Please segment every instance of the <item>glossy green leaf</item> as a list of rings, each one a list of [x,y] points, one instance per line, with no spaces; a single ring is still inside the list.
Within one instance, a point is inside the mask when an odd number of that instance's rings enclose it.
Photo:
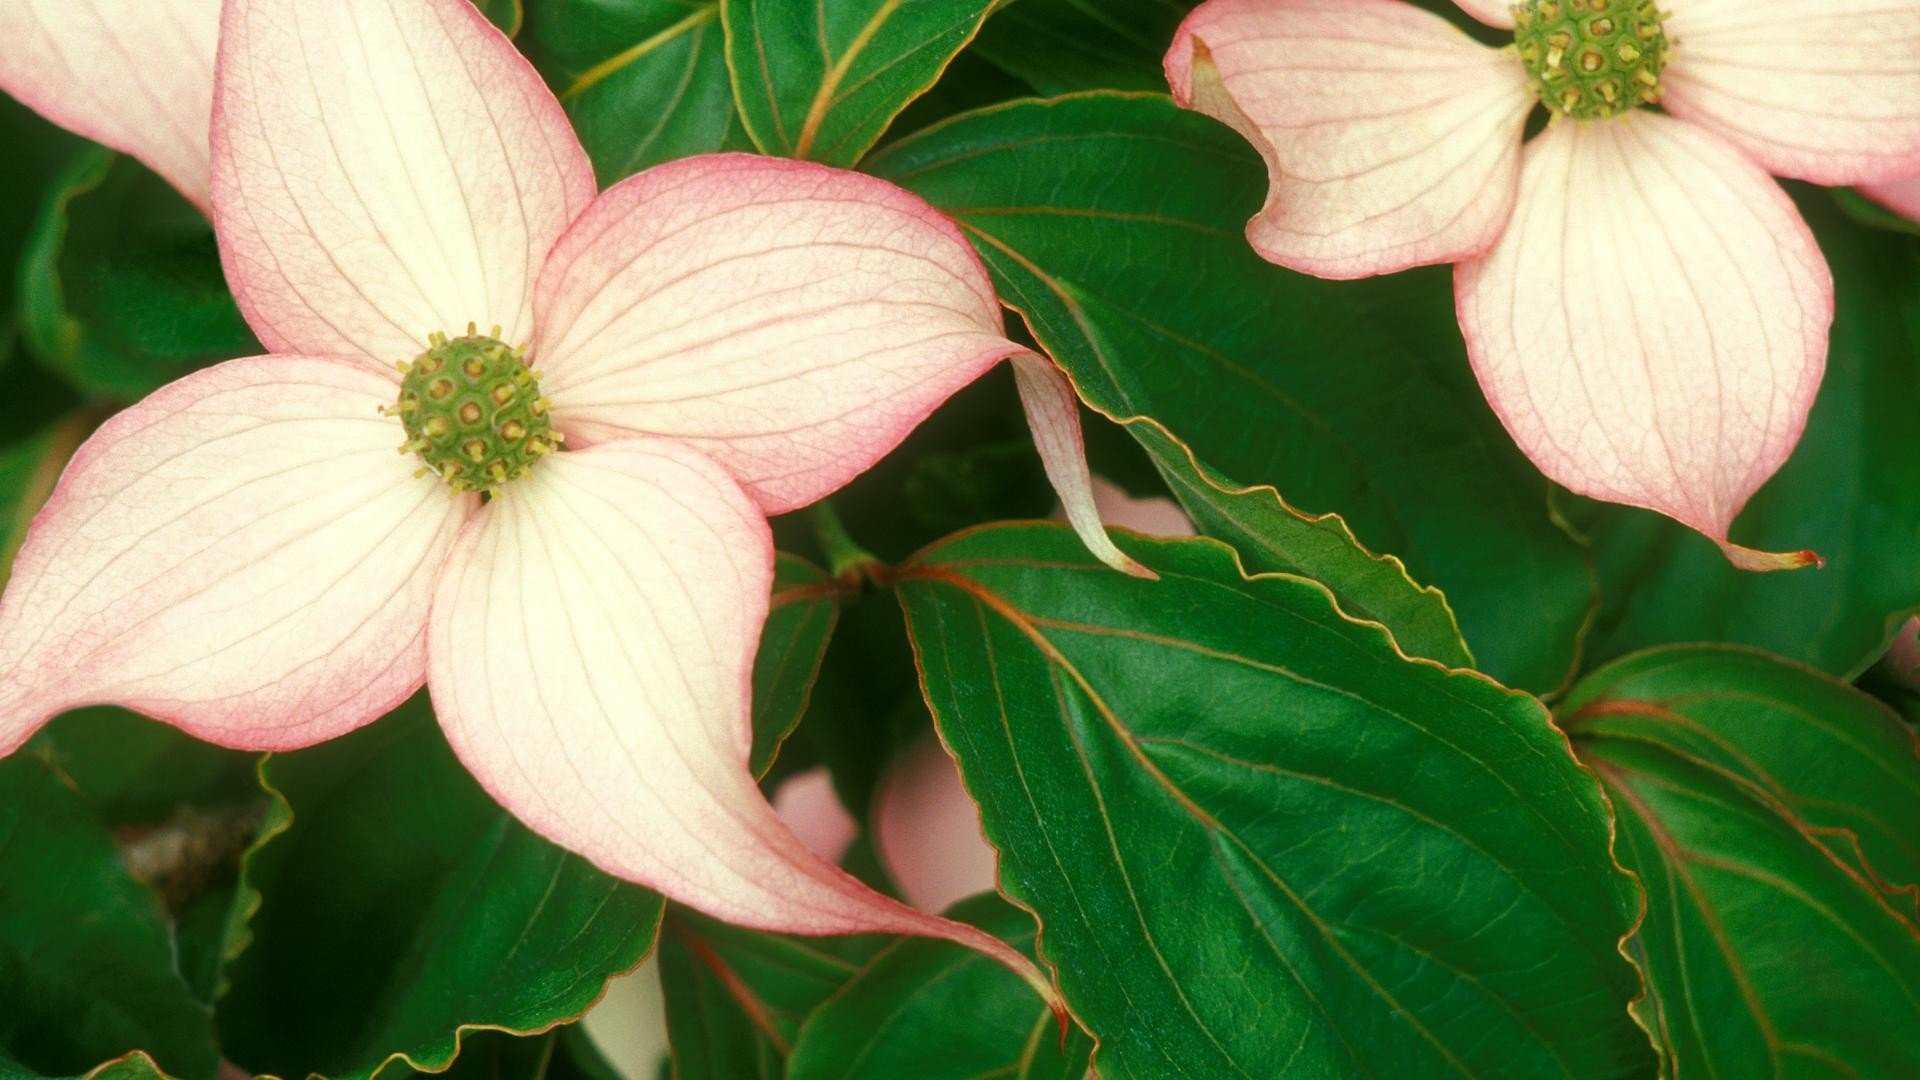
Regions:
[[[29,742],[28,750],[48,760],[88,799],[96,815],[112,827],[151,825],[166,819],[185,807],[214,807],[263,801],[255,773],[258,755],[224,749],[193,738],[172,727],[115,707],[90,707],[69,712],[55,719]]]
[[[813,1013],[802,1028],[789,1063],[790,1080],[975,1080],[982,1077],[1005,1077],[1009,1080],[1083,1080],[1093,1045],[1084,1032],[1071,1027],[1063,1046],[1055,1016],[1020,979],[993,961],[949,943],[907,937],[887,947]],[[982,928],[1032,955],[1036,929],[1033,918],[990,892],[959,903],[947,915]]]
[[[1094,1063],[1103,1076],[1644,1075],[1653,1067],[1648,1040],[1626,1013],[1640,981],[1619,950],[1640,900],[1608,853],[1610,825],[1599,791],[1537,702],[1481,677],[1402,658],[1379,627],[1341,616],[1322,586],[1290,576],[1243,578],[1230,549],[1209,539],[1122,542],[1162,579],[1149,583],[1101,569],[1068,531],[1046,526],[1000,526],[959,535],[900,568],[896,579],[934,714],[1001,857],[1002,889],[1041,919],[1041,955],[1055,966],[1070,1007],[1103,1045]]]
[[[511,38],[518,34],[524,20],[524,12],[522,0],[473,0],[477,8],[506,35]]]
[[[146,1051],[176,1077],[212,1078],[218,1062],[211,1017],[175,968],[165,913],[153,892],[129,876],[113,838],[81,795],[40,757],[22,753],[0,761],[0,1003],[0,1075],[58,1077],[83,1075],[134,1050]],[[139,1061],[113,1063],[106,1074],[129,1077],[152,1072]]]
[[[989,20],[970,50],[1027,83],[1044,96],[1096,89],[1166,90],[1162,60],[1181,21],[1195,5],[1191,0],[1020,0]]]
[[[262,766],[262,780],[284,800],[284,813],[269,823],[269,837],[247,863],[246,884],[259,895],[218,1014],[227,1056],[248,1068],[285,1077],[368,1075],[392,1058],[434,1071],[454,1060],[460,1030],[484,1026],[529,1033],[578,1016],[599,996],[608,978],[636,967],[653,942],[662,904],[655,894],[611,878],[524,828],[480,789],[447,747],[422,695],[377,724],[311,749],[272,757]]]
[[[437,1075],[449,1080],[621,1080],[618,1072],[609,1064],[578,1025],[565,1025],[536,1035],[516,1036],[492,1030],[468,1034],[463,1040],[459,1056],[448,1070],[435,1074],[418,1073],[396,1063],[381,1071],[379,1080],[400,1080],[406,1076]]]
[[[20,259],[18,319],[29,353],[87,393],[130,401],[188,372],[219,360],[263,352],[244,322],[225,285],[211,227],[198,210],[155,175],[136,162],[97,147],[81,152],[53,184]]]
[[[1550,516],[1546,482],[1518,452],[1486,404],[1465,360],[1444,268],[1357,282],[1325,282],[1272,267],[1249,250],[1242,228],[1265,196],[1266,170],[1239,136],[1158,96],[1098,93],[982,110],[888,146],[866,167],[925,196],[957,219],[986,261],[1003,301],[1021,311],[1039,342],[1066,367],[1087,403],[1114,419],[1152,416],[1223,479],[1238,485],[1271,484],[1304,513],[1338,512],[1366,550],[1401,557],[1415,580],[1442,589],[1484,670],[1530,690],[1558,689],[1571,673],[1594,590],[1585,552]]]
[[[592,161],[603,187],[654,164],[684,156],[749,146],[737,118],[727,71],[717,0],[541,0],[533,5],[521,44],[558,95]]]
[[[1818,192],[1801,203],[1834,272],[1837,308],[1826,375],[1805,433],[1788,464],[1754,498],[1734,526],[1735,540],[1769,550],[1815,549],[1828,559],[1825,569],[1758,576],[1732,569],[1712,543],[1663,517],[1623,508],[1588,508],[1605,601],[1592,637],[1593,660],[1603,660],[1652,645],[1692,641],[1728,641],[1751,645],[1850,679],[1878,658],[1897,623],[1920,608],[1920,560],[1914,557],[1920,522],[1920,455],[1915,455],[1911,411],[1890,404],[1920,401],[1920,237],[1879,231],[1846,219]]]
[[[849,939],[804,939],[731,927],[676,907],[662,928],[658,955],[675,1080],[776,1080],[786,1075],[785,1061],[804,1018],[854,974],[862,945]]]
[[[50,762],[86,800],[97,818],[116,832],[123,861],[134,876],[158,892],[172,918],[176,965],[199,1000],[210,1003],[217,997],[240,858],[258,832],[272,804],[259,788],[255,771],[259,755],[228,750],[198,741],[171,727],[117,708],[92,706],[57,717],[30,741],[26,750]]]
[[[1306,515],[1290,507],[1273,487],[1242,488],[1217,476],[1159,424],[1143,418],[1127,427],[1147,447],[1167,484],[1201,532],[1233,544],[1251,571],[1296,573],[1330,585],[1349,614],[1383,624],[1409,655],[1432,659],[1453,667],[1471,668],[1474,662],[1444,595],[1413,582],[1398,558],[1374,555],[1361,548],[1344,521],[1336,515]]]
[[[1718,645],[1656,649],[1627,658],[1584,679],[1564,705],[1565,722],[1583,759],[1598,773],[1619,816],[1619,854],[1647,889],[1647,915],[1634,944],[1649,979],[1649,996],[1637,1006],[1679,1076],[1907,1076],[1920,1072],[1920,855],[1913,823],[1920,820],[1920,759],[1911,732],[1874,700],[1814,672],[1762,654]]]
[[[755,660],[753,676],[753,711],[754,741],[751,766],[756,776],[765,776],[782,746],[804,715],[838,617],[838,590],[822,570],[799,558],[782,552],[778,557],[770,611]]]
[[[796,3],[791,0],[723,0],[720,7],[727,35],[727,60],[742,121],[754,144],[766,153],[848,166],[857,163],[903,109],[936,82],[950,61],[974,36],[997,0],[834,0],[830,3]]]

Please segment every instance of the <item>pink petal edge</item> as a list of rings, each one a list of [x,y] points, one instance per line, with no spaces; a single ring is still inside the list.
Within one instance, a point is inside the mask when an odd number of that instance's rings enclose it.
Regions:
[[[1829,185],[1886,181],[1920,173],[1920,4],[1909,0],[1671,0],[1672,14],[1665,25],[1674,44],[1673,59],[1663,75],[1662,105],[1673,115],[1706,127],[1739,147],[1772,173]]]
[[[1818,563],[1812,553],[1761,553],[1730,543],[1728,529],[1750,496],[1786,461],[1803,430],[1822,376],[1834,307],[1831,275],[1810,231],[1784,192],[1731,146],[1684,122],[1644,111],[1614,122],[1556,124],[1529,146],[1513,223],[1497,248],[1456,271],[1456,302],[1471,361],[1488,399],[1518,444],[1548,477],[1580,494],[1659,511],[1709,536],[1743,570],[1780,570]]]
[[[1259,150],[1269,167],[1268,202],[1247,226],[1248,240],[1265,259],[1325,278],[1357,278],[1470,257],[1491,247],[1506,224],[1515,194],[1524,121],[1535,103],[1520,64],[1509,54],[1482,46],[1442,17],[1398,0],[1207,0],[1184,21],[1165,60],[1175,100],[1231,126]]]
[[[1516,0],[1454,0],[1455,4],[1473,18],[1487,25],[1504,29],[1511,29],[1515,25],[1511,6]]]
[[[362,355],[386,364],[414,357],[430,332],[462,333],[471,321],[484,333],[495,323],[513,345],[532,335],[532,284],[551,245],[595,194],[592,170],[558,101],[512,44],[466,0],[227,0],[222,27],[212,132],[214,217],[228,280],[254,332],[275,352]]]
[[[530,476],[503,489],[458,540],[436,595],[429,630],[429,683],[440,720],[455,751],[485,788],[532,828],[611,872],[734,924],[796,934],[901,933],[950,939],[1007,964],[1058,1007],[1051,985],[1025,956],[974,928],[923,914],[880,895],[810,852],[774,812],[749,774],[751,661],[768,608],[773,561],[770,530],[751,499],[723,470],[696,452],[666,439],[617,440],[548,459]]]
[[[1913,221],[1920,222],[1920,176],[1882,184],[1868,185],[1858,188],[1861,194],[1892,211]]]
[[[560,240],[540,278],[535,308],[540,330],[532,355],[560,427],[576,446],[634,435],[662,435],[693,446],[728,470],[769,514],[795,509],[836,490],[888,452],[945,399],[1020,347],[1005,339],[1000,311],[984,268],[957,228],[920,199],[882,180],[815,164],[737,153],[683,159],[642,172],[608,189]]]
[[[1159,575],[1122,552],[1107,535],[1094,495],[1093,484],[1085,456],[1077,393],[1065,375],[1050,360],[1030,352],[1019,352],[1010,357],[1016,383],[1045,472],[1060,499],[1066,519],[1091,553],[1109,567],[1135,577],[1156,581]]]
[[[208,129],[211,115],[219,8],[217,0],[154,0],[102,4],[100,0],[7,0],[0,8],[0,88],[55,123],[136,158],[158,173],[205,213],[210,210]]]
[[[411,476],[415,463],[396,454],[403,428],[375,410],[395,397],[393,378],[333,358],[263,357],[231,361],[184,377],[110,419],[80,448],[28,532],[0,607],[0,756],[12,751],[55,713],[80,704],[116,703],[165,720],[199,738],[236,748],[267,750],[301,747],[349,731],[389,711],[422,683],[426,667],[425,627],[435,570],[472,502],[449,499],[441,485]]]

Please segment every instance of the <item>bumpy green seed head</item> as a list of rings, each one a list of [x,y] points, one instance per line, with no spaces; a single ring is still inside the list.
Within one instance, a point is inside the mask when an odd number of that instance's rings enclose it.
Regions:
[[[1514,5],[1516,50],[1541,101],[1554,113],[1582,120],[1606,119],[1658,100],[1661,74],[1669,58],[1669,42],[1655,0],[1525,0]]]
[[[526,473],[538,458],[554,451],[560,439],[552,430],[547,401],[540,396],[536,376],[524,362],[523,350],[511,348],[495,337],[473,334],[471,325],[467,336],[451,339],[437,333],[428,338],[432,347],[409,364],[402,365],[404,375],[397,410],[410,440],[403,448],[416,451],[428,467],[458,491],[489,491]]]

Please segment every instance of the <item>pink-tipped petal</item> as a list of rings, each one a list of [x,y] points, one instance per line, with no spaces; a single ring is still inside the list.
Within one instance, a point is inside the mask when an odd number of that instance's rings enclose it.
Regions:
[[[1175,99],[1233,127],[1263,154],[1271,177],[1267,203],[1247,227],[1248,241],[1269,261],[1321,277],[1347,279],[1458,260],[1486,250],[1497,238],[1512,209],[1525,118],[1535,102],[1515,57],[1480,45],[1439,16],[1398,0],[1210,0],[1187,17],[1165,61]]]
[[[1651,112],[1609,122],[1556,124],[1529,146],[1513,223],[1499,245],[1485,257],[1461,264],[1455,277],[1458,312],[1472,362],[1487,397],[1522,449],[1551,478],[1578,493],[1664,512],[1726,546],[1729,526],[1749,497],[1785,461],[1801,434],[1822,376],[1833,309],[1832,277],[1810,232],[1782,190],[1738,151],[1702,129]],[[1748,570],[1806,565],[1801,556],[1770,556],[1729,548],[1728,556]]]
[[[1456,5],[1479,22],[1498,28],[1511,28],[1515,25],[1512,10],[1512,6],[1515,0],[1454,0]]]
[[[208,134],[212,105],[219,4],[216,0],[6,0],[0,8],[0,88],[59,125],[140,159],[204,211],[210,210]]]
[[[891,449],[942,401],[1019,347],[1004,339],[1000,310],[983,267],[956,227],[916,197],[879,179],[808,163],[730,153],[685,159],[644,171],[607,191],[558,244],[538,286],[535,358],[558,425],[577,445],[635,434],[664,435],[693,445],[728,470],[769,514],[807,505],[843,485]]]
[[[1673,12],[1666,25],[1674,44],[1673,59],[1662,77],[1664,106],[1673,115],[1704,125],[1740,147],[1773,173],[1830,185],[1883,181],[1920,173],[1920,0],[1668,0]]]
[[[324,740],[380,716],[420,685],[426,670],[425,626],[436,570],[472,503],[448,498],[443,484],[411,475],[418,463],[395,452],[405,437],[400,423],[375,411],[396,395],[389,377],[338,359],[264,357],[228,362],[176,381],[114,417],[81,447],[29,531],[0,608],[0,755],[12,750],[53,713],[81,704],[112,701],[165,720],[202,739],[246,749],[287,749]]]
[[[1883,184],[1861,186],[1859,190],[1861,194],[1898,214],[1916,222],[1920,222],[1920,176]]]
[[[228,280],[254,331],[273,351],[364,355],[388,363],[415,356],[429,333],[501,326],[503,339],[516,345],[531,335],[532,284],[550,247],[595,191],[590,165],[554,95],[506,39],[466,0],[229,0],[224,9],[212,140],[215,220]]]
[[[748,769],[750,673],[772,581],[773,552],[768,525],[744,491],[718,466],[670,440],[633,438],[554,456],[503,489],[459,541],[437,595],[430,630],[430,687],[450,743],[481,783],[528,825],[612,873],[738,925],[798,934],[903,933],[950,938],[994,956],[1045,986],[1019,954],[981,932],[923,914],[881,896],[807,850],[762,796]]]
[[[1156,580],[1158,575],[1118,549],[1106,532],[1095,499],[1080,425],[1078,396],[1067,377],[1049,360],[1031,352],[1020,352],[1011,357],[1016,383],[1043,467],[1062,504],[1064,516],[1091,553],[1111,568],[1136,577]]]

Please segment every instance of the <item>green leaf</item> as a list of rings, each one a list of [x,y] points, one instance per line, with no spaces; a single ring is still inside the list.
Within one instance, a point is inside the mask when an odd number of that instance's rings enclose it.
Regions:
[[[743,123],[754,144],[766,153],[845,166],[855,165],[884,132],[892,119],[936,82],[954,56],[971,41],[997,0],[835,0],[831,3],[796,3],[791,0],[722,0],[721,11],[727,38],[727,61]]]
[[[561,99],[604,187],[658,162],[725,149],[744,149],[749,145],[738,122],[728,76],[717,0],[543,0],[533,5],[523,47]]]
[[[30,523],[51,492],[71,455],[95,426],[96,415],[81,409],[51,423],[39,424],[25,437],[0,445],[0,589],[5,587],[14,557],[24,540]],[[37,390],[35,377],[16,368],[7,373],[18,391],[31,395]],[[42,403],[58,409],[68,404],[65,395],[56,391],[45,396]],[[16,398],[10,405],[17,407],[28,403]],[[10,417],[0,416],[1,424]]]
[[[1020,1080],[1079,1080],[1086,1075],[1093,1043],[1075,1027],[1062,1047],[1054,1015],[1017,976],[985,957],[946,942],[907,937],[887,947],[805,1021],[788,1066],[791,1080],[889,1080],[909,1076],[922,1080],[950,1080],[1003,1076]],[[958,903],[948,916],[982,928],[1032,955],[1036,929],[1032,917],[989,892]]]
[[[494,1030],[471,1033],[463,1039],[460,1055],[450,1069],[438,1074],[421,1074],[396,1064],[382,1071],[379,1080],[394,1080],[413,1075],[437,1075],[449,1080],[620,1080],[618,1072],[606,1061],[579,1025],[565,1025],[534,1036],[518,1037]]]
[[[520,31],[524,18],[522,0],[473,0],[477,8],[509,38],[516,36]]]
[[[1845,219],[1822,194],[1800,200],[1833,270],[1838,305],[1825,378],[1805,433],[1788,464],[1754,498],[1734,526],[1738,542],[1768,550],[1815,549],[1828,559],[1825,569],[1755,576],[1732,568],[1713,544],[1682,526],[1647,512],[1615,507],[1588,507],[1605,599],[1593,636],[1594,660],[1606,660],[1651,645],[1691,641],[1727,641],[1750,645],[1851,680],[1882,654],[1895,626],[1920,607],[1920,561],[1913,554],[1920,532],[1920,455],[1915,454],[1910,410],[1900,405],[1920,398],[1920,237],[1883,232]]]
[[[766,775],[781,747],[802,720],[838,617],[838,590],[822,570],[795,556],[779,553],[770,610],[755,659],[752,702],[754,740],[751,767],[756,777]]]
[[[1640,900],[1609,854],[1609,820],[1599,792],[1537,702],[1480,676],[1402,658],[1379,627],[1345,618],[1318,584],[1287,576],[1243,577],[1229,548],[1210,540],[1122,542],[1162,579],[1149,583],[1100,569],[1068,531],[1046,526],[999,526],[959,535],[897,570],[897,584],[936,719],[1001,858],[1002,890],[1041,919],[1042,946],[1076,1015],[1102,1042],[1095,1064],[1104,1076],[1439,1075],[1644,1075],[1653,1065],[1646,1037],[1627,1015],[1640,983],[1619,950]]]
[[[175,728],[115,707],[88,707],[61,715],[40,731],[27,747],[49,761],[88,799],[96,815],[113,827],[148,825],[161,822],[185,806],[221,806],[262,800],[255,774],[257,754],[229,750],[196,740]]]
[[[422,694],[384,721],[312,749],[268,758],[261,780],[283,800],[284,813],[269,821],[267,838],[246,862],[245,885],[257,893],[258,908],[247,922],[218,1016],[224,1046],[232,1061],[285,1077],[367,1075],[401,1054],[412,1067],[438,1071],[454,1059],[461,1030],[484,1026],[529,1033],[578,1016],[598,997],[609,978],[636,967],[652,944],[662,905],[657,895],[614,879],[525,829],[481,790],[446,746]]]
[[[1127,426],[1150,452],[1165,481],[1202,533],[1231,542],[1252,571],[1296,573],[1331,585],[1348,614],[1382,623],[1408,654],[1468,669],[1474,664],[1446,598],[1436,590],[1415,584],[1398,558],[1374,555],[1361,548],[1344,521],[1335,514],[1308,516],[1290,507],[1273,487],[1241,488],[1217,476],[1160,425],[1144,418]]]
[[[1087,403],[1113,419],[1152,417],[1226,482],[1273,485],[1306,514],[1338,512],[1367,551],[1399,555],[1415,580],[1442,588],[1483,670],[1526,689],[1555,690],[1570,676],[1593,590],[1586,554],[1549,514],[1547,483],[1515,448],[1483,399],[1465,358],[1444,268],[1357,282],[1324,282],[1268,265],[1247,247],[1242,226],[1263,201],[1267,174],[1252,150],[1234,133],[1159,96],[1098,93],[985,109],[892,144],[866,166],[915,191],[955,217],[986,261],[1003,301],[1022,313],[1038,341],[1066,367]],[[1327,580],[1339,596],[1366,588]]]
[[[51,763],[88,801],[96,817],[115,830],[124,862],[137,878],[158,891],[173,919],[176,964],[199,1000],[210,1003],[217,997],[240,857],[257,834],[270,805],[256,781],[257,754],[232,751],[198,741],[176,729],[116,708],[93,706],[62,715],[37,733],[26,749]]]
[[[130,401],[180,376],[215,361],[264,352],[252,336],[226,287],[210,225],[198,211],[161,179],[133,161],[97,147],[82,151],[54,182],[21,257],[18,312],[22,334],[30,354],[86,393]]]
[[[1565,723],[1581,756],[1598,773],[1619,815],[1619,853],[1647,890],[1647,915],[1634,944],[1649,979],[1649,996],[1636,1007],[1663,1044],[1672,1074],[1716,1076],[1813,1075],[1898,1076],[1920,1072],[1920,859],[1913,823],[1920,820],[1920,755],[1911,734],[1878,702],[1810,670],[1755,652],[1724,646],[1688,646],[1639,653],[1587,677],[1564,703]]]
[[[1097,89],[1165,91],[1167,85],[1162,60],[1181,21],[1195,5],[1189,0],[1020,0],[989,20],[970,51],[1023,80],[1043,96]]]
[[[212,1078],[218,1063],[211,1018],[174,967],[166,916],[153,892],[129,876],[112,837],[81,796],[43,760],[29,753],[0,760],[0,984],[6,1006],[0,1009],[0,1075],[60,1077],[84,1074],[132,1050],[147,1051],[175,1076]],[[110,1076],[133,1076],[152,1069],[132,1060],[103,1071]]]
[[[803,939],[731,927],[676,906],[667,919],[660,935],[659,967],[675,1080],[775,1080],[785,1075],[785,1060],[804,1017],[853,975],[858,966],[846,954],[860,955],[861,943],[845,939]]]

